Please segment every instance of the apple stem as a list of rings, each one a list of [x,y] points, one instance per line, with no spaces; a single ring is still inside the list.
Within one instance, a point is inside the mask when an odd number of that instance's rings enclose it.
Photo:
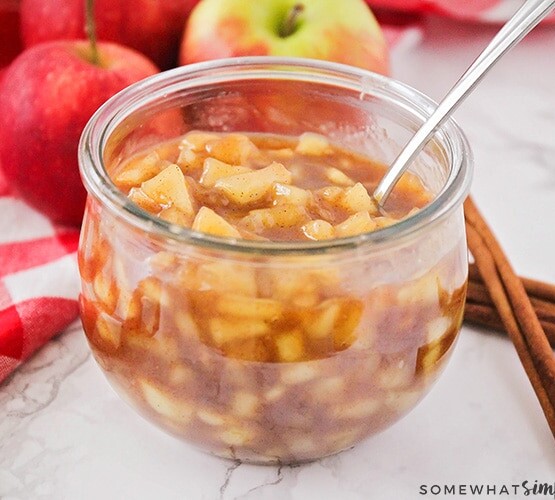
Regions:
[[[279,37],[285,38],[291,35],[295,32],[298,27],[298,19],[304,10],[305,6],[301,3],[297,3],[289,10],[283,22],[280,27],[279,32]]]
[[[96,30],[96,26],[94,12],[94,0],[85,0],[85,31],[88,38],[90,44],[91,54],[91,62],[96,65],[100,63],[97,43]]]

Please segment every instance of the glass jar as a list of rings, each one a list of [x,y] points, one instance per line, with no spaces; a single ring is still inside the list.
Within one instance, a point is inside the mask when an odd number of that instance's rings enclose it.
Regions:
[[[390,426],[418,403],[442,371],[456,341],[462,320],[467,276],[467,253],[462,204],[470,183],[472,159],[464,135],[451,120],[443,126],[410,169],[435,196],[430,205],[395,225],[353,237],[316,242],[279,242],[231,240],[198,233],[151,216],[132,203],[113,184],[108,173],[137,152],[193,130],[297,135],[309,131],[326,135],[333,142],[388,165],[435,106],[428,98],[399,82],[355,68],[319,61],[257,57],[223,60],[178,68],[135,84],[108,101],[88,123],[80,143],[81,174],[89,194],[80,242],[79,263],[82,280],[81,309],[84,329],[97,362],[119,394],[150,422],[200,448],[218,456],[255,463],[298,463],[337,453]],[[268,359],[268,345],[283,355],[279,363]],[[308,342],[320,346],[308,355],[298,356]]]

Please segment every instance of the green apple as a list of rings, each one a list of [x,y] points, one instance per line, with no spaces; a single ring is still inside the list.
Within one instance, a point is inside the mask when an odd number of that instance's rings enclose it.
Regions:
[[[302,57],[328,60],[352,65],[385,74],[389,71],[388,48],[381,30],[373,14],[364,0],[201,0],[194,9],[187,23],[180,51],[180,64],[237,56],[262,55]]]

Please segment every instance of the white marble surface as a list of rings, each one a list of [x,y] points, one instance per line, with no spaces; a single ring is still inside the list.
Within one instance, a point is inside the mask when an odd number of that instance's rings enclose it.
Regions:
[[[255,467],[209,457],[166,435],[138,417],[113,392],[90,356],[81,328],[77,324],[47,346],[0,387],[0,499],[5,500],[45,498],[50,499],[379,499],[442,498],[446,496],[420,495],[420,485],[483,484],[509,487],[510,495],[500,495],[505,498],[525,498],[522,489],[515,496],[512,484],[555,481],[555,444],[511,343],[505,338],[465,326],[450,365],[431,393],[415,410],[394,427],[343,454],[299,467]],[[494,69],[456,115],[472,145],[477,163],[472,193],[521,274],[555,282],[555,226],[551,220],[555,213],[555,28],[536,30]],[[394,75],[438,99],[496,31],[491,27],[461,25],[441,20],[428,20],[421,45],[395,53]]]

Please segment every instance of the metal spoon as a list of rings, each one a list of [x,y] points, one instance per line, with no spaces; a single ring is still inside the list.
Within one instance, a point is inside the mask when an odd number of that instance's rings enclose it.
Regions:
[[[397,182],[405,171],[431,138],[436,131],[467,96],[501,57],[520,41],[543,19],[555,8],[555,0],[527,0],[524,4],[502,28],[451,89],[428,119],[415,134],[401,151],[377,186],[373,194],[374,199],[381,208]]]

